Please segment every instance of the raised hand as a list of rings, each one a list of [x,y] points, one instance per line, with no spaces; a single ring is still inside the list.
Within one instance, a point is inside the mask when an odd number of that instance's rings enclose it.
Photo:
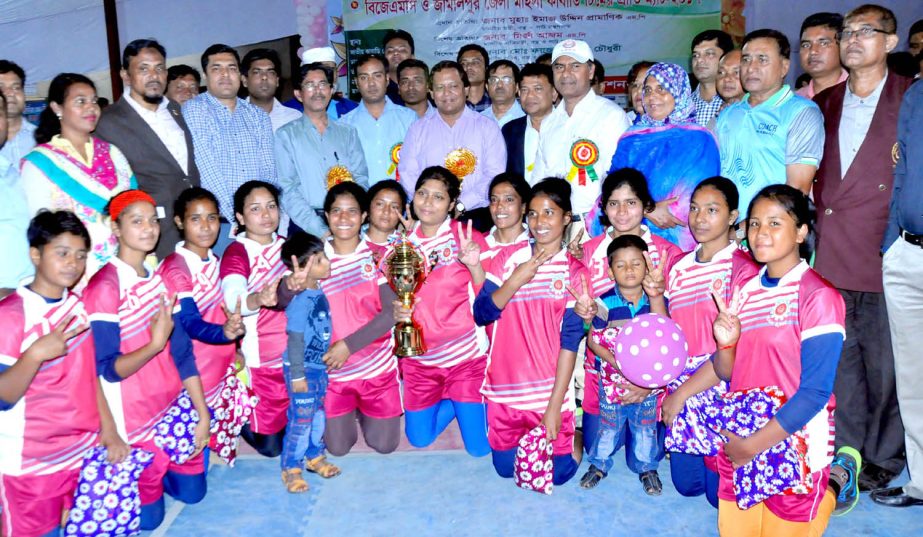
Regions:
[[[527,261],[518,265],[509,278],[518,282],[520,286],[524,285],[533,279],[539,268],[554,255],[545,252],[544,248],[540,248],[534,252],[532,257]]]
[[[648,252],[642,252],[647,268],[647,273],[642,281],[642,287],[649,298],[655,298],[664,294],[666,284],[663,269],[664,264],[662,261],[655,267]],[[664,252],[657,251],[660,260],[664,260]]]
[[[311,256],[307,261],[303,267],[299,264],[297,256],[292,255],[291,258],[293,268],[291,274],[284,278],[287,287],[290,291],[297,292],[304,290],[311,270],[315,262],[316,256]]]
[[[725,302],[722,296],[718,293],[712,290],[712,295],[718,308],[719,312],[713,324],[713,330],[715,339],[719,349],[723,347],[730,347],[736,345],[741,333],[740,321],[737,316],[740,298],[739,289],[735,288],[730,308]]]
[[[567,289],[576,300],[574,311],[577,315],[587,323],[591,322],[597,313],[598,307],[590,293],[589,289],[589,285],[585,277],[581,275],[581,289],[579,294],[572,286],[568,285]]]
[[[151,343],[161,349],[165,346],[173,330],[174,326],[173,318],[172,314],[176,299],[176,295],[169,296],[165,293],[159,297],[159,304],[151,322]]]
[[[577,259],[583,259],[583,250],[581,242],[584,235],[584,228],[580,227],[577,234],[567,245],[567,249],[571,256]]]
[[[415,222],[412,217],[411,208],[410,203],[406,204],[404,214],[396,208],[392,207],[392,209],[397,215],[399,221],[404,230],[408,232],[412,229]]]
[[[232,341],[244,335],[246,331],[242,318],[241,311],[241,298],[238,296],[234,311],[229,311],[222,301],[221,307],[225,314],[227,319],[223,327],[225,338]]]
[[[282,278],[277,278],[272,282],[263,287],[257,294],[257,301],[260,307],[272,307],[276,305],[277,301],[277,288]],[[306,266],[306,268],[310,266],[310,261]]]
[[[473,267],[480,264],[480,257],[481,251],[480,246],[477,242],[473,240],[473,222],[469,220],[467,224],[467,230],[464,226],[459,235],[459,250],[457,256],[459,261],[469,267]]]
[[[25,354],[30,358],[36,360],[40,363],[65,355],[67,352],[67,341],[88,329],[89,325],[81,323],[70,330],[66,328],[72,323],[76,316],[72,314],[61,321],[52,331],[36,340],[27,350]]]

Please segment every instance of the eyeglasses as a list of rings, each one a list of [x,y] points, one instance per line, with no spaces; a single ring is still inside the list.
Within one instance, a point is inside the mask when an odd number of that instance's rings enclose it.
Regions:
[[[849,41],[854,36],[859,37],[863,39],[867,39],[871,37],[876,33],[880,33],[888,35],[891,33],[884,30],[867,26],[865,26],[855,30],[843,30],[838,33],[837,36],[840,41],[845,42]]]
[[[667,89],[661,86],[654,87],[648,86],[644,86],[641,91],[642,95],[646,96],[655,95],[660,96],[664,96],[670,93]]]
[[[326,90],[332,86],[326,81],[320,81],[318,82],[306,82],[302,84],[302,88],[306,91]]]
[[[508,76],[492,76],[487,79],[488,84],[492,85],[496,85],[500,84],[509,85],[514,82],[514,77]]]

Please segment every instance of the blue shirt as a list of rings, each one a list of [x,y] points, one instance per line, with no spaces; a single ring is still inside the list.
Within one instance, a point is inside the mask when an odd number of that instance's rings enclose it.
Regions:
[[[33,275],[34,268],[29,256],[26,232],[30,221],[25,195],[20,184],[18,166],[14,166],[4,155],[0,154],[0,251],[4,257],[0,266],[0,288],[15,289],[23,279]]]
[[[6,142],[0,150],[0,154],[8,159],[18,171],[20,167],[20,160],[36,146],[35,133],[37,127],[23,118],[20,130],[13,139]]]
[[[711,119],[715,118],[724,102],[720,95],[716,93],[710,101],[703,100],[700,91],[702,86],[700,85],[692,92],[691,99],[695,106],[695,122],[703,127],[707,127]]]
[[[604,321],[598,316],[593,319],[593,327],[599,329],[605,328],[609,322],[616,321],[629,320],[639,315],[650,313],[650,305],[646,293],[643,293],[637,305],[625,299],[621,294],[617,284],[615,287],[599,296],[599,300],[608,308],[607,321]]]
[[[489,107],[482,111],[481,114],[496,121],[501,128],[510,121],[517,119],[526,115],[517,99],[508,111],[501,117],[497,119],[492,106]]]
[[[914,235],[923,235],[923,82],[916,82],[905,93],[899,113],[898,122],[897,142],[899,155],[895,168],[893,190],[888,224],[883,243],[883,250],[887,250],[898,237],[902,229]]]
[[[286,332],[292,334],[298,334],[303,336],[304,346],[304,356],[289,356],[286,350],[286,361],[290,364],[291,378],[296,379],[304,377],[304,368],[319,369],[327,369],[322,359],[323,355],[327,352],[332,334],[332,327],[329,302],[321,289],[305,289],[296,295],[286,308]]]
[[[358,134],[368,170],[369,186],[382,180],[396,178],[396,163],[392,162],[391,151],[395,144],[402,143],[409,127],[417,118],[416,113],[411,109],[394,104],[391,100],[385,97],[384,109],[380,117],[376,120],[370,113],[362,100],[358,107],[345,115],[340,119],[341,123],[353,126]]]
[[[231,223],[235,222],[233,207],[233,195],[240,186],[249,180],[260,180],[278,184],[273,149],[273,132],[270,117],[264,111],[239,98],[233,112],[207,91],[186,102],[182,107],[183,115],[193,138],[195,161],[200,173],[202,187],[215,194],[219,202],[221,215]]]
[[[761,189],[772,184],[783,184],[787,182],[786,166],[794,164],[805,164],[818,167],[823,153],[825,135],[822,113],[814,102],[797,95],[787,85],[783,86],[766,101],[754,107],[749,104],[749,94],[744,95],[741,101],[731,105],[718,116],[716,130],[721,160],[721,175],[731,179],[736,185],[740,194],[738,210],[741,219],[746,218],[749,203]]]
[[[354,181],[364,187],[368,185],[368,174],[360,140],[355,128],[343,123],[329,122],[323,134],[319,133],[309,118],[304,116],[283,126],[275,134],[275,159],[278,170],[279,182],[283,193],[281,202],[285,211],[302,230],[321,237],[328,228],[316,210],[321,209],[328,189],[327,173],[336,165],[345,166],[352,176]]]

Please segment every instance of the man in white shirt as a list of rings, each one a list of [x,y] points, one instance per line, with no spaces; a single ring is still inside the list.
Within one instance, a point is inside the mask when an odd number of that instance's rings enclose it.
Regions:
[[[572,185],[572,202],[575,221],[582,221],[595,204],[620,136],[630,126],[627,116],[618,105],[592,91],[592,81],[595,68],[591,49],[585,41],[568,39],[557,44],[552,51],[552,68],[555,88],[563,99],[541,125],[542,132],[532,181],[551,176],[566,178]]]
[[[501,128],[510,121],[526,115],[517,99],[517,86],[520,80],[519,67],[509,60],[502,59],[492,62],[488,68],[487,89],[492,104],[480,114],[495,120]]]
[[[264,48],[250,50],[241,61],[242,83],[249,93],[247,101],[268,113],[274,132],[287,123],[297,119],[302,115],[297,110],[284,106],[275,98],[279,85],[279,74],[281,70],[281,61],[276,51]]]
[[[164,97],[167,80],[166,53],[164,47],[154,40],[140,39],[128,44],[123,53],[121,76],[128,91],[115,103],[107,108],[100,118],[95,135],[117,146],[128,160],[137,179],[139,188],[150,194],[157,203],[157,212],[161,222],[161,236],[155,253],[161,259],[173,252],[180,236],[173,222],[173,202],[184,189],[200,184],[199,173],[195,164],[192,139],[178,104]]]
[[[519,92],[522,108],[527,115],[509,122],[501,128],[507,147],[507,172],[512,172],[523,176],[529,184],[534,184],[533,175],[539,140],[539,134],[544,120],[552,112],[554,103],[558,96],[553,84],[553,76],[551,67],[545,64],[532,63],[525,65],[520,74]]]

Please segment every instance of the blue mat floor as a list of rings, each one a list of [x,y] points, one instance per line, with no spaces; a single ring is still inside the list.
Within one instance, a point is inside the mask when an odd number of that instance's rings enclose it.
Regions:
[[[388,456],[362,453],[331,459],[343,469],[343,474],[328,481],[307,473],[311,491],[301,495],[288,494],[281,483],[278,459],[268,460],[250,454],[239,459],[235,468],[217,466],[210,468],[208,496],[198,505],[185,505],[168,499],[166,522],[146,537],[226,536],[267,537],[348,535],[353,536],[450,536],[597,537],[647,534],[661,536],[716,536],[716,511],[702,498],[682,498],[671,486],[667,461],[659,468],[665,491],[661,497],[646,497],[637,478],[621,462],[595,490],[581,490],[576,484],[588,465],[584,462],[573,481],[556,489],[551,497],[517,489],[511,480],[500,479],[494,472],[488,458],[473,459],[462,451],[401,451]],[[865,497],[849,516],[832,519],[826,535],[832,537],[889,536],[923,536],[923,507],[897,509],[878,506]],[[908,480],[905,473],[896,483]]]

